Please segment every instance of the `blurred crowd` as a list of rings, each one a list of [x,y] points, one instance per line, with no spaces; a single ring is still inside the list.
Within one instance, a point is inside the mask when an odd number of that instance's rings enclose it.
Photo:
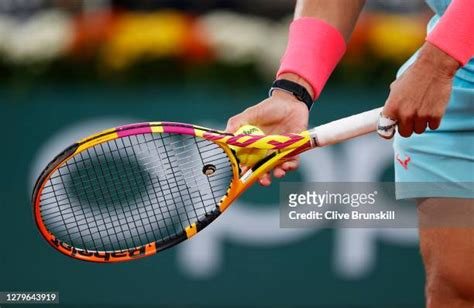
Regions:
[[[17,71],[40,66],[42,74],[48,74],[61,68],[87,65],[88,69],[99,72],[125,73],[130,70],[149,68],[146,64],[170,61],[181,66],[218,65],[249,68],[264,78],[272,78],[286,45],[288,23],[291,19],[294,0],[203,0],[199,1],[143,0],[0,0],[0,69],[3,78]],[[347,80],[356,74],[358,80],[380,79],[380,75],[394,74],[393,70],[416,50],[424,40],[426,23],[430,14],[423,1],[375,0],[369,2],[353,36],[346,55],[336,74]]]
[[[43,9],[58,8],[77,13],[87,9],[108,8],[135,10],[154,10],[166,8],[171,8],[196,13],[202,13],[210,10],[221,9],[228,9],[239,12],[277,18],[285,16],[290,12],[294,4],[294,0],[188,0],[182,0],[178,1],[174,0],[2,0],[0,3],[0,12],[11,14],[26,15],[30,14],[35,11]],[[425,9],[424,0],[413,0],[409,1],[399,0],[369,0],[367,6],[372,9],[381,9],[396,12],[418,12]]]

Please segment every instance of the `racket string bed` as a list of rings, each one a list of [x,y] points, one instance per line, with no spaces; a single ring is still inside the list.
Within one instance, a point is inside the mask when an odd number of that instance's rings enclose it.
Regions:
[[[220,199],[225,195],[232,180],[231,164],[225,152],[216,144],[206,140],[188,136],[162,133],[127,136],[96,145],[74,156],[65,162],[54,172],[46,183],[40,198],[41,215],[47,229],[61,241],[75,247],[91,251],[121,251],[155,242],[171,240],[179,235],[188,226],[204,217],[216,208]],[[211,175],[203,175],[203,166],[212,164],[217,171]]]

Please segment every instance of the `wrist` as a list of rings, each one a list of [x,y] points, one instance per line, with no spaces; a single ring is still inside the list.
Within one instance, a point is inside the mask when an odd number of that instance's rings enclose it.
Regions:
[[[309,118],[309,112],[308,108],[305,103],[299,100],[292,94],[283,90],[275,89],[272,93],[272,100],[267,102],[273,106],[275,106],[280,110],[284,110],[285,115],[290,118],[297,118],[304,114]]]
[[[459,62],[439,48],[429,42],[425,42],[420,52],[419,56],[417,60],[420,64],[431,67],[435,71],[446,77],[453,78],[457,71],[461,66]]]
[[[299,106],[303,106],[306,110],[308,109],[305,103],[296,98],[293,94],[287,91],[281,89],[275,88],[272,92],[271,98],[272,97],[279,98],[281,101],[290,102],[292,106],[296,105]]]
[[[310,94],[305,87],[301,84],[295,81],[287,79],[282,78],[274,81],[269,91],[269,96],[273,96],[273,92],[277,90],[280,92],[285,92],[293,96],[297,100],[305,104],[310,111],[314,103],[314,99],[312,98]]]
[[[314,92],[311,85],[303,78],[295,74],[291,73],[284,73],[280,75],[279,75],[277,79],[277,80],[282,79],[290,80],[291,81],[297,83],[305,88],[313,99],[315,98]]]

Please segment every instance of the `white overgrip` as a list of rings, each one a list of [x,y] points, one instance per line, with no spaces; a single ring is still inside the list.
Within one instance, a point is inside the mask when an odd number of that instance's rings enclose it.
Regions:
[[[310,135],[313,141],[313,146],[317,147],[321,147],[345,141],[352,138],[374,132],[377,130],[378,122],[381,115],[382,107],[351,116],[328,123],[309,130]]]

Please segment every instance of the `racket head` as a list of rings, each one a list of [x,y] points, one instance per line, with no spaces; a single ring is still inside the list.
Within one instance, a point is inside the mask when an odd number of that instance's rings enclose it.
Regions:
[[[308,133],[280,135],[236,135],[188,124],[167,122],[150,122],[127,125],[103,131],[82,140],[70,146],[52,160],[43,171],[37,181],[33,193],[33,213],[39,231],[51,246],[68,256],[86,261],[111,263],[133,260],[152,255],[192,237],[216,219],[229,205],[264,173],[271,169],[283,159],[311,148],[311,139]],[[197,188],[186,198],[181,200],[181,209],[173,208],[176,204],[166,198],[166,193],[160,191],[159,186],[181,186],[176,183],[168,183],[168,176],[180,170],[183,174],[181,178],[184,190],[194,186],[185,180],[193,179],[208,180],[204,193]],[[241,175],[238,160],[230,146],[271,149],[272,153]],[[176,149],[174,155],[179,158],[179,152],[191,152],[190,157],[182,156],[180,163],[168,157],[161,167],[152,157],[161,157],[169,151],[170,142],[166,143],[165,139],[176,139],[182,148]],[[185,175],[179,164],[186,164],[186,160],[193,161],[197,160],[197,164],[191,166],[192,173]],[[152,176],[141,167],[149,164],[161,170]],[[196,212],[196,203],[201,205],[199,212],[189,218],[189,210]],[[183,198],[181,192],[169,191],[174,198]],[[135,155],[137,148],[146,155],[144,160]],[[129,198],[127,191],[132,185],[135,198]],[[190,196],[197,192],[202,198],[196,200]],[[164,202],[168,207],[164,215],[161,211]],[[212,194],[211,202],[201,196]],[[203,158],[201,149],[210,152]],[[78,179],[85,178],[93,183],[85,183]],[[136,205],[136,209],[127,208],[129,204]],[[178,218],[168,217],[172,211]],[[162,230],[168,231],[167,236],[162,236]],[[137,202],[137,193],[142,200]],[[141,179],[143,173],[148,179]],[[143,149],[143,143],[149,144]],[[139,187],[145,187],[145,193]]]
[[[34,219],[41,234],[54,248],[73,258],[95,262],[119,262],[133,260],[154,254],[193,236],[218,217],[237,195],[240,169],[238,161],[230,148],[223,143],[207,140],[201,136],[217,134],[222,137],[226,133],[182,123],[150,122],[123,126],[103,131],[71,145],[53,159],[41,173],[35,185],[32,198]],[[176,160],[171,157],[159,161],[152,156],[163,156],[172,143],[183,148],[175,151],[190,152],[189,156],[176,154]],[[169,173],[182,171],[180,182],[170,182]],[[181,199],[179,209],[173,198],[183,197],[179,190],[187,189],[188,199]],[[160,204],[167,203],[168,211],[158,213]],[[197,182],[205,179],[209,182],[199,189]],[[129,188],[134,192],[134,198],[127,199]],[[106,243],[101,243],[100,236],[109,237]],[[197,210],[193,206],[196,201],[202,206]],[[124,204],[136,205],[135,209],[127,208]],[[141,195],[142,201],[136,202],[136,194]],[[135,155],[138,147],[143,159]],[[154,174],[150,176],[150,168],[157,168]],[[140,190],[141,185],[153,193]],[[167,236],[162,236],[163,230],[169,231]],[[157,192],[160,186],[169,187]],[[84,178],[94,182],[85,184]],[[189,218],[190,210],[194,212],[193,217]],[[130,177],[138,183],[130,183]]]

